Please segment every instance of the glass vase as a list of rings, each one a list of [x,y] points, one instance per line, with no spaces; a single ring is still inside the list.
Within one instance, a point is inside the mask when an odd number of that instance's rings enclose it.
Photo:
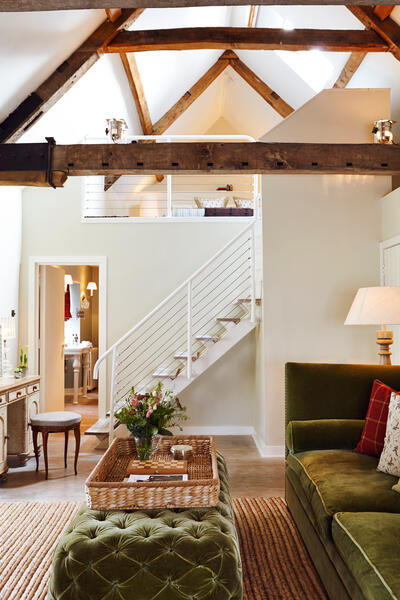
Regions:
[[[159,446],[161,438],[155,435],[135,435],[134,437],[137,455],[139,460],[149,460],[152,456],[157,450]]]

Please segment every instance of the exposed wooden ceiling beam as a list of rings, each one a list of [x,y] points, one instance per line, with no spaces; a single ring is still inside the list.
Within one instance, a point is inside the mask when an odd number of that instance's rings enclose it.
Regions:
[[[332,88],[345,88],[354,75],[364,59],[367,53],[363,52],[352,52],[341,72],[338,78]]]
[[[122,53],[120,56],[128,81],[130,87],[144,135],[151,135],[153,131],[151,118],[144,92],[140,75],[135,58],[133,53],[127,54]],[[120,177],[119,175],[117,176],[106,176],[104,182],[104,191],[106,191],[112,187]]]
[[[365,7],[355,6],[348,6],[348,9],[364,24],[366,28],[374,30],[388,45],[390,52],[400,61],[400,27],[395,21],[389,18],[382,21],[378,15],[374,12],[374,8],[370,6]]]
[[[26,185],[28,177],[31,183],[36,177],[36,185],[49,185],[49,181],[61,186],[65,176],[81,176],[131,174],[183,173],[194,174],[205,173],[322,174],[400,175],[400,147],[395,145],[372,144],[266,143],[234,143],[209,142],[173,143],[154,144],[86,144],[54,146],[48,160],[47,144],[0,144],[0,183],[4,185]]]
[[[381,20],[384,20],[390,16],[395,6],[395,5],[383,5],[379,6],[374,7],[374,13],[378,15]]]
[[[120,17],[122,13],[122,9],[120,8],[115,8],[113,9],[105,9],[106,15],[108,19],[112,22],[113,22],[119,17]]]
[[[218,49],[278,50],[297,51],[308,50],[317,48],[324,51],[341,52],[357,51],[372,52],[384,52],[389,50],[387,43],[375,31],[365,30],[302,29],[287,30],[281,29],[237,27],[200,27],[198,28],[187,28],[123,31],[117,35],[107,47],[106,52],[124,53],[133,52],[171,50]]]
[[[128,80],[137,110],[142,129],[143,134],[147,135],[151,135],[153,131],[151,118],[144,92],[140,75],[135,58],[133,53],[127,54],[122,53],[121,58]]]
[[[287,103],[273,90],[244,63],[239,58],[234,52],[229,52],[229,51],[224,54],[229,56],[229,63],[236,72],[274,109],[284,118],[290,114],[295,110]]]
[[[256,25],[259,9],[260,7],[256,5],[251,5],[250,8],[249,12],[248,27],[251,28],[255,27]]]
[[[158,8],[204,6],[227,6],[250,5],[270,6],[281,5],[321,5],[321,0],[253,0],[249,1],[241,0],[1,0],[0,7],[0,12],[17,12],[38,11],[61,10],[95,9],[118,8]],[[370,2],[367,0],[329,0],[329,5],[365,5]],[[382,5],[386,4],[387,0],[380,1],[375,0],[376,5]]]
[[[105,46],[122,28],[130,26],[142,13],[143,9],[123,10],[118,18],[113,22],[107,20],[95,30],[93,34],[32,93],[0,124],[0,142],[16,142],[26,130],[27,130],[61,98],[99,58]]]
[[[224,53],[192,87],[153,125],[153,135],[160,135],[166,131],[177,119],[184,112],[188,109],[191,105],[211,84],[226,68],[229,64],[228,60],[225,60]]]

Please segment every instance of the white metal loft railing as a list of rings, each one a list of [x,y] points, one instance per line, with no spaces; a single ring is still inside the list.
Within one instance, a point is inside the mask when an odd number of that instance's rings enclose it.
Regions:
[[[253,221],[194,273],[145,317],[109,348],[98,360],[94,369],[94,377],[98,378],[99,365],[112,354],[112,368],[110,398],[110,441],[114,434],[114,414],[133,386],[138,391],[152,389],[160,378],[169,378],[176,381],[185,377],[187,381],[193,379],[192,362],[188,357],[198,358],[206,349],[205,340],[218,340],[225,330],[223,322],[217,320],[235,318],[237,322],[245,316],[254,324],[256,318],[255,221]],[[244,311],[238,299],[246,299],[250,311]]]
[[[82,211],[83,218],[86,222],[108,219],[133,219],[138,220],[160,218],[209,218],[212,211],[199,208],[195,201],[196,197],[214,199],[225,197],[232,217],[243,216],[260,216],[260,194],[259,175],[255,174],[231,175],[207,174],[191,175],[178,174],[174,175],[166,175],[162,181],[157,181],[154,175],[123,175],[105,192],[103,176],[85,178],[84,196]],[[204,135],[139,136],[127,135],[126,142],[152,141],[156,142],[216,141],[227,142],[240,141],[255,142],[254,138],[244,135],[230,136]],[[235,203],[236,197],[248,210],[239,211]],[[92,139],[86,138],[85,142],[90,143],[109,141],[108,139]],[[232,186],[232,190],[226,188]]]

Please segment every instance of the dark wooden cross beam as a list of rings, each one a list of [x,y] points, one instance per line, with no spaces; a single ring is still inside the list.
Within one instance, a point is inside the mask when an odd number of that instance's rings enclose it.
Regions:
[[[160,8],[204,6],[227,6],[250,5],[261,6],[290,5],[321,5],[322,0],[251,0],[246,2],[246,0],[1,0],[0,5],[0,12],[15,12],[38,11],[61,10],[93,9],[138,8]],[[357,5],[364,6],[370,4],[370,0],[329,0],[329,5]],[[375,4],[379,6],[387,4],[387,0],[375,0]]]
[[[341,174],[400,175],[400,147],[393,145],[363,144],[329,144],[240,142],[232,143],[209,142],[205,143],[116,144],[85,144],[52,146],[50,153],[47,144],[0,144],[0,185],[31,185],[61,187],[68,176],[114,175],[125,174],[172,174],[176,173],[197,174],[239,174],[243,173],[280,174]]]
[[[359,6],[348,6],[348,9],[364,24],[367,29],[373,30],[388,44],[389,50],[399,61],[400,59],[400,27],[393,19],[389,18],[382,19],[372,6],[361,7]]]
[[[298,51],[314,49],[336,52],[385,52],[389,50],[388,44],[375,31],[367,30],[300,29],[289,30],[265,28],[231,27],[202,27],[198,28],[184,28],[170,29],[122,31],[108,45],[104,51],[118,53],[169,50],[218,49],[277,50]]]
[[[93,34],[66,60],[0,124],[0,142],[15,142],[79,80],[101,56],[105,46],[122,28],[130,26],[142,13],[143,9],[125,10],[115,16],[113,21],[107,20],[97,28]],[[5,7],[0,0],[0,11]],[[36,4],[41,5],[40,1]]]

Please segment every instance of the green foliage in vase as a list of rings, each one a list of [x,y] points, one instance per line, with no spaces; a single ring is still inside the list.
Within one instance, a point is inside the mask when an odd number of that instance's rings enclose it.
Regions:
[[[168,390],[163,391],[163,386],[160,381],[153,391],[143,394],[136,393],[133,386],[125,401],[125,405],[115,415],[121,423],[126,425],[129,431],[136,436],[173,435],[169,428],[174,427],[178,427],[182,430],[181,423],[187,420],[186,412],[186,408],[182,406],[179,400],[172,391]]]
[[[28,347],[26,344],[24,350],[22,346],[19,347],[19,367],[20,369],[27,368],[28,362],[28,358],[27,353]]]

